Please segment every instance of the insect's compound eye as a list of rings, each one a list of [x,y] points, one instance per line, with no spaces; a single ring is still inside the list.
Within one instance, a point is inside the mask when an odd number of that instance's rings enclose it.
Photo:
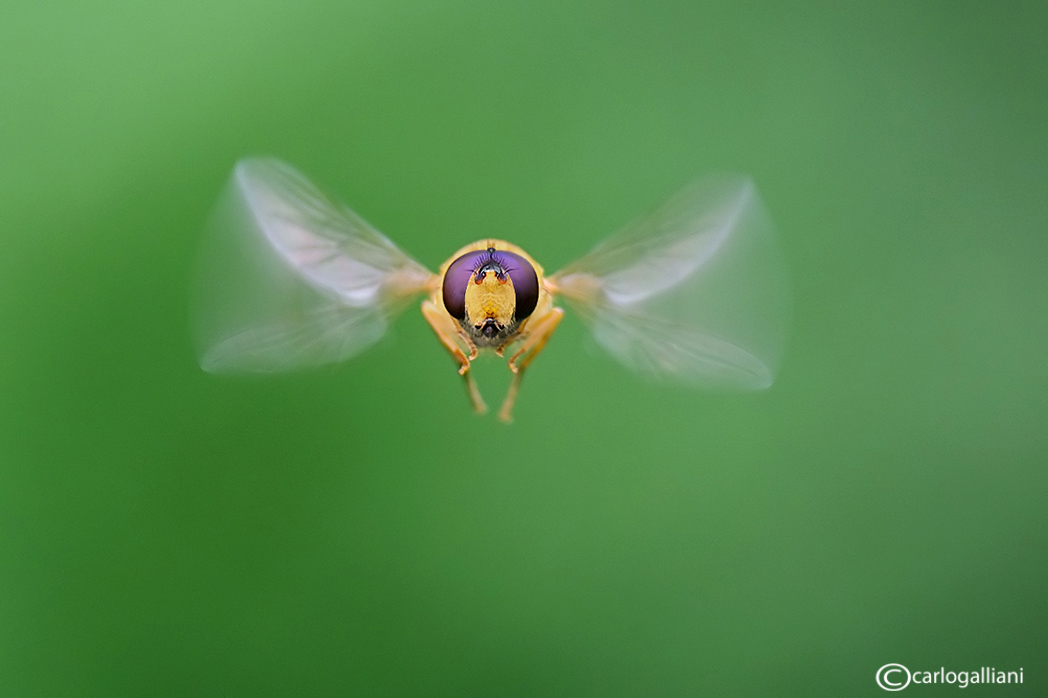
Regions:
[[[485,249],[465,253],[450,264],[444,276],[442,287],[443,302],[449,314],[455,318],[461,320],[465,318],[465,298],[466,288],[474,276],[475,270],[479,268],[490,259],[490,253]]]
[[[516,297],[514,317],[517,321],[521,321],[530,316],[535,309],[539,294],[539,285],[536,272],[531,263],[521,256],[513,253],[500,251],[495,254],[502,259],[502,265],[512,281]]]

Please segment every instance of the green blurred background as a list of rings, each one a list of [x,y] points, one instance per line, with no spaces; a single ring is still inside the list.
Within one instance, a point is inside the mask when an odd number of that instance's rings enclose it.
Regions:
[[[959,670],[1024,667],[1025,686],[975,691],[1009,696],[1048,693],[1048,367],[1048,7],[1042,2],[808,3],[666,2],[190,2],[153,4],[91,0],[75,3],[9,3],[0,14],[0,696],[491,696],[878,695],[873,673],[885,663]],[[255,380],[203,375],[190,348],[188,284],[203,222],[239,156],[278,155],[325,185],[433,269],[464,242],[491,235],[513,240],[553,271],[687,181],[711,170],[751,173],[777,223],[793,277],[796,316],[780,381],[765,394],[713,395],[647,384],[592,348],[578,319],[568,319],[524,383],[514,426],[472,416],[452,364],[416,311],[399,318],[394,337],[350,363],[303,374]],[[481,388],[494,404],[506,382],[496,366],[481,366]]]

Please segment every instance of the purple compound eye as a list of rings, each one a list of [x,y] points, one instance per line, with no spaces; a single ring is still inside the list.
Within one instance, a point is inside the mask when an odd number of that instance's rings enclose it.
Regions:
[[[465,253],[450,264],[443,279],[443,302],[450,315],[459,320],[466,319],[465,294],[469,283],[477,279],[483,280],[485,274],[490,271],[501,279],[508,275],[512,281],[515,292],[515,306],[514,319],[519,322],[529,316],[534,310],[537,304],[539,289],[537,275],[533,266],[526,259],[514,253],[490,248]]]
[[[515,292],[515,307],[514,318],[519,322],[530,316],[536,307],[539,293],[539,286],[536,272],[531,263],[521,256],[510,252],[495,252],[494,256],[500,260],[504,270],[512,280]]]

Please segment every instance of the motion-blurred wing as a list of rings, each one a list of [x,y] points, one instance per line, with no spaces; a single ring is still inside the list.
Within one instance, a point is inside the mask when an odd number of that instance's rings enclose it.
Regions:
[[[690,186],[647,217],[606,240],[584,257],[550,278],[551,285],[590,324],[596,340],[616,358],[638,371],[713,388],[763,389],[771,385],[784,345],[790,307],[786,270],[771,223],[750,180],[739,178],[704,179]]]
[[[225,195],[211,219],[200,261],[195,322],[200,365],[209,372],[273,372],[340,361],[362,351],[382,337],[392,316],[431,282],[432,274],[409,257],[347,207],[331,199],[290,166],[274,159],[249,159],[238,162]]]

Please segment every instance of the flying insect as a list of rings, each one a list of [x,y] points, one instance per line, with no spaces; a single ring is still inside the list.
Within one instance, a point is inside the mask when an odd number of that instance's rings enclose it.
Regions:
[[[544,349],[566,313],[557,303],[562,299],[590,327],[597,342],[619,361],[644,374],[701,387],[757,390],[770,386],[781,355],[790,308],[785,266],[770,221],[749,179],[732,177],[710,178],[689,186],[653,212],[597,245],[591,252],[551,276],[521,247],[497,238],[484,238],[460,248],[434,273],[408,255],[348,207],[322,191],[294,168],[278,160],[257,158],[239,161],[214,217],[201,256],[196,322],[198,355],[203,370],[216,373],[269,373],[344,361],[378,342],[398,314],[422,295],[421,313],[457,366],[475,411],[487,410],[471,372],[471,362],[483,351],[507,358],[512,379],[498,417],[510,421],[523,374]]]

